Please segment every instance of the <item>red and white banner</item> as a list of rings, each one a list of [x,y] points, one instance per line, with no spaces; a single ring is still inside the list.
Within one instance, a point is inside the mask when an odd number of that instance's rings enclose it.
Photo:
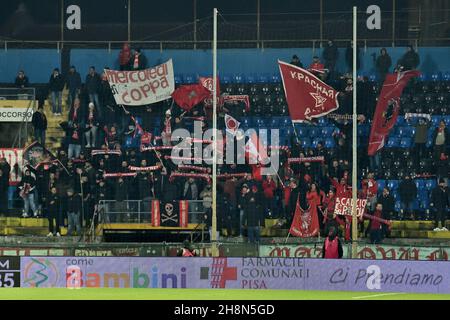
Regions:
[[[137,175],[136,171],[131,173],[107,173],[103,174],[103,176],[105,179],[107,178],[111,178],[128,177],[136,177]]]
[[[119,156],[123,153],[119,150],[115,150],[102,149],[98,150],[92,150],[91,152],[91,156],[100,155],[115,155]]]
[[[200,84],[207,89],[212,93],[213,91],[213,77],[199,77],[199,84]],[[216,86],[217,96],[221,95],[220,94],[220,82],[218,77],[216,77]]]
[[[191,170],[199,172],[207,173],[208,172],[208,168],[207,167],[203,167],[191,165],[178,165],[178,170]]]
[[[170,98],[175,89],[174,75],[172,59],[162,64],[149,69],[133,71],[121,71],[104,69],[105,73],[117,104],[132,106],[137,106],[150,104],[165,100]]]
[[[9,182],[10,185],[17,185],[20,181],[24,163],[23,162],[23,149],[15,148],[0,148],[0,158],[5,158],[7,163],[10,165],[11,169],[10,171]],[[18,167],[18,171],[14,170],[16,163]]]
[[[337,97],[338,93],[335,89],[325,83],[308,71],[299,67],[280,61],[278,61],[280,71],[290,115],[293,122],[300,122],[323,116],[339,108]]]
[[[325,160],[323,156],[318,156],[314,157],[304,157],[292,158],[288,158],[288,163],[296,163],[313,162],[324,162]]]
[[[312,205],[306,210],[304,210],[300,207],[298,199],[297,201],[296,210],[292,224],[289,231],[291,235],[304,238],[316,236],[319,232],[319,222],[317,210],[317,205]]]
[[[159,170],[163,167],[158,165],[156,166],[138,167],[134,166],[130,166],[127,168],[131,171],[141,172],[142,171],[154,171]]]
[[[152,205],[151,218],[152,226],[157,227],[161,226],[160,225],[160,201],[158,200],[152,200]]]
[[[378,100],[373,120],[370,136],[368,150],[368,155],[372,156],[384,146],[386,137],[389,135],[390,130],[394,127],[400,110],[400,97],[404,88],[411,78],[420,76],[420,72],[415,70],[392,74],[388,74],[385,80]]]
[[[188,201],[184,200],[180,200],[179,205],[179,226],[182,228],[187,228],[188,226]]]
[[[335,211],[334,209],[335,214],[340,215],[344,215],[351,216],[352,214],[352,199],[350,198],[336,198],[335,205]],[[357,217],[361,217],[364,213],[366,208],[367,200],[368,199],[357,199]]]
[[[192,108],[200,103],[205,99],[211,95],[210,91],[203,86],[199,84],[195,84],[191,85],[185,85],[181,86],[172,93],[172,97],[176,103],[179,107],[186,111],[190,111]]]

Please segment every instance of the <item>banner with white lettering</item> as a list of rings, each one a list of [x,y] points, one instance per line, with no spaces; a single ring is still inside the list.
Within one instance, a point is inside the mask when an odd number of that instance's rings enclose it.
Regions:
[[[340,215],[347,215],[351,216],[352,214],[352,199],[350,198],[336,198],[335,207],[335,214]],[[357,216],[360,217],[363,215],[366,207],[367,201],[367,199],[357,199]]]
[[[278,60],[278,62],[290,115],[293,122],[300,122],[314,118],[319,118],[339,108],[337,97],[338,93],[335,89],[325,83],[307,70],[301,68]]]
[[[117,104],[132,106],[138,106],[155,103],[170,98],[175,88],[174,75],[172,59],[162,64],[149,69],[133,71],[121,71],[104,69],[105,73]]]

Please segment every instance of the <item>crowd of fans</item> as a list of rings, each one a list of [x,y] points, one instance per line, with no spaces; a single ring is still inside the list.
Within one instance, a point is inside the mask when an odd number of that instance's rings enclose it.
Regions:
[[[46,215],[50,222],[49,236],[60,235],[59,227],[68,221],[68,235],[73,235],[74,228],[79,235],[84,225],[88,227],[101,207],[101,200],[115,200],[115,211],[124,213],[110,217],[111,222],[130,221],[125,200],[145,200],[158,199],[165,202],[179,200],[196,200],[201,202],[204,213],[201,221],[211,226],[211,185],[208,179],[188,177],[171,178],[171,174],[179,169],[165,156],[170,155],[170,150],[146,151],[127,145],[130,140],[140,139],[140,143],[153,146],[169,146],[170,140],[163,138],[178,128],[192,127],[192,118],[202,119],[204,131],[211,126],[211,109],[201,103],[187,113],[169,101],[130,109],[116,105],[106,78],[91,67],[84,83],[73,65],[64,78],[57,68],[52,73],[48,86],[51,96],[52,114],[61,115],[62,91],[67,85],[69,112],[60,127],[66,133],[62,146],[55,155],[59,162],[50,162],[36,168],[27,165],[19,188],[24,200],[24,217]],[[321,234],[328,235],[330,230],[339,230],[342,225],[346,240],[350,240],[350,220],[336,215],[334,211],[336,197],[351,197],[351,119],[329,119],[337,129],[333,134],[335,147],[327,148],[322,140],[313,148],[303,148],[300,136],[292,135],[289,148],[280,151],[280,170],[272,176],[256,176],[251,165],[218,165],[218,174],[243,174],[229,179],[219,179],[217,198],[219,230],[225,229],[225,236],[243,236],[246,231],[250,242],[259,241],[259,231],[266,218],[278,218],[277,227],[290,227],[298,198],[301,207],[305,209],[314,203],[318,205]],[[411,206],[418,192],[412,176],[406,175],[399,184],[399,193],[402,206],[399,212],[395,209],[395,200],[388,186],[380,188],[376,179],[382,170],[379,154],[371,158],[366,156],[367,141],[358,152],[358,177],[361,177],[359,196],[368,199],[367,209],[370,214],[383,219],[419,219]],[[430,149],[425,146],[430,123],[421,119],[416,128],[415,145],[417,152],[416,165],[430,154],[437,169],[438,184],[431,194],[431,207],[433,215],[421,218],[435,219],[437,230],[445,230],[446,213],[449,206],[449,196],[447,188],[450,135],[443,120],[433,134],[433,143]],[[323,51],[322,61],[316,56],[308,69],[336,87],[340,92],[341,105],[338,114],[351,114],[352,78],[337,73],[336,68],[338,53],[336,45],[330,40]],[[378,56],[374,56],[379,82],[374,84],[366,78],[360,78],[358,107],[362,116],[358,117],[359,124],[369,124],[376,104],[376,94],[367,89],[369,85],[379,87],[388,72],[392,70],[392,61],[384,47]],[[143,69],[147,67],[147,60],[139,48],[132,54],[128,45],[124,45],[119,57],[120,70]],[[368,228],[364,229],[364,222],[359,220],[361,231],[370,237],[372,242],[377,243],[390,234],[388,226],[376,220],[371,220]],[[45,146],[47,121],[42,103],[33,117],[35,139]],[[396,70],[415,69],[419,63],[419,57],[411,46],[395,67]],[[219,127],[223,128],[223,117],[227,113],[238,119],[249,114],[240,104],[222,106],[219,111]],[[136,176],[120,176],[106,178],[105,173],[131,173],[130,167],[148,167],[157,166],[159,170],[137,171]],[[10,170],[4,160],[0,160],[0,196],[6,195],[4,182]],[[288,157],[324,157],[324,162],[289,163]],[[26,87],[29,81],[21,70],[15,82],[18,87]],[[352,48],[350,43],[345,57],[351,73]],[[301,60],[295,55],[291,63],[303,67]],[[93,154],[92,150],[110,150]]]

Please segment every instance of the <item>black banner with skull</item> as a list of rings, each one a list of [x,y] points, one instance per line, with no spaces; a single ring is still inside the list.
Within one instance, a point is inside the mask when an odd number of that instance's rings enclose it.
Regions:
[[[177,227],[186,228],[188,225],[188,201],[180,200],[182,201],[170,201],[166,202],[157,200],[152,200],[152,226],[159,227]]]

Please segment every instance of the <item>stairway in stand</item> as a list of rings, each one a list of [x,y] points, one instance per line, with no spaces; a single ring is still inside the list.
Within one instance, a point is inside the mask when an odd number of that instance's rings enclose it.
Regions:
[[[46,148],[50,151],[56,156],[58,148],[62,147],[62,141],[65,135],[65,133],[60,126],[60,123],[68,120],[68,115],[70,108],[67,103],[68,95],[68,90],[64,89],[62,97],[62,116],[57,116],[53,115],[52,110],[51,96],[49,95],[44,105],[44,112],[47,118],[48,125],[46,133]],[[31,144],[34,140],[34,136],[30,136],[27,141],[27,145]]]

